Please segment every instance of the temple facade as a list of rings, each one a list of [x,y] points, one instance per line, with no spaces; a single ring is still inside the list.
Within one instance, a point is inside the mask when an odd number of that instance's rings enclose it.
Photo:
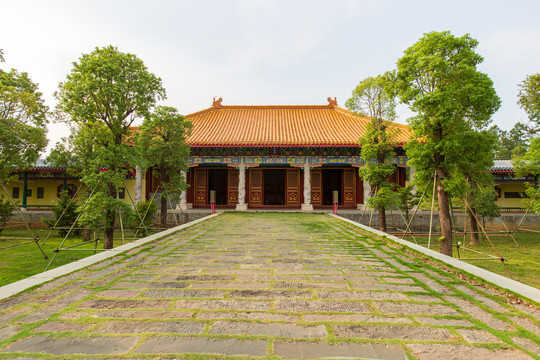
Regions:
[[[185,175],[189,188],[181,197],[179,206],[184,209],[209,207],[212,200],[219,207],[240,210],[263,208],[280,208],[309,210],[332,206],[336,196],[339,207],[356,208],[364,204],[371,190],[359,177],[358,168],[364,164],[360,156],[359,138],[364,134],[369,118],[360,116],[337,106],[337,100],[329,98],[327,105],[277,106],[226,106],[221,104],[222,99],[214,100],[212,107],[186,116],[193,124],[193,130],[187,141],[191,149],[191,155],[188,160],[189,170]],[[411,134],[406,125],[394,124],[397,129],[396,155],[391,161],[397,166],[391,180],[403,187],[408,180],[405,154],[401,146],[406,143]],[[156,191],[159,181],[146,173],[145,198],[150,198],[152,192]]]

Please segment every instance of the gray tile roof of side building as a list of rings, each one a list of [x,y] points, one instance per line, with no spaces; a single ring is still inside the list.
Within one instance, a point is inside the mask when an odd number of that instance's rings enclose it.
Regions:
[[[496,160],[494,161],[494,165],[491,169],[491,171],[496,171],[503,172],[501,171],[513,172],[514,170],[511,160]]]

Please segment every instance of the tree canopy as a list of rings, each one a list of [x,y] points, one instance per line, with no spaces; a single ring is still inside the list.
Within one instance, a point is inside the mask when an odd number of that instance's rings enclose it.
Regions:
[[[352,97],[347,100],[346,105],[349,110],[371,117],[367,125],[365,135],[360,138],[361,153],[360,157],[364,160],[365,165],[359,169],[359,176],[370,185],[374,196],[369,198],[368,204],[378,210],[380,230],[386,232],[386,222],[385,209],[395,202],[394,192],[390,190],[391,185],[388,179],[391,174],[395,172],[396,166],[386,160],[395,154],[392,142],[396,129],[391,127],[392,122],[396,117],[395,109],[396,103],[393,91],[394,81],[394,73],[389,72],[375,77],[369,77],[361,81],[353,92]],[[378,160],[373,163],[373,159]]]
[[[502,130],[496,125],[494,125],[488,130],[493,133],[496,139],[494,150],[496,159],[510,159],[515,155],[523,155],[528,150],[530,138],[529,128],[527,125],[517,122],[511,130],[508,131]]]
[[[463,155],[468,149],[469,144],[464,136],[469,130],[483,130],[489,123],[492,115],[499,107],[501,103],[490,78],[475,68],[484,60],[475,50],[479,42],[467,35],[456,37],[447,31],[426,33],[420,40],[406,50],[397,63],[398,91],[402,102],[409,104],[410,108],[418,114],[409,121],[414,135],[406,147],[410,165],[416,169],[415,178],[422,183],[426,183],[436,173],[439,216],[441,227],[441,254],[452,255],[452,227],[450,219],[448,187],[454,173],[460,171]]]
[[[518,103],[527,114],[531,123],[530,130],[531,133],[536,133],[540,131],[540,72],[532,75],[527,75],[526,79],[519,85],[520,89],[518,96]]]
[[[135,152],[130,143],[132,139],[131,127],[136,118],[147,118],[158,100],[165,98],[165,91],[161,83],[161,79],[150,73],[142,61],[132,54],[120,52],[114,45],[102,48],[97,48],[89,54],[83,54],[78,61],[73,63],[73,67],[65,82],[59,84],[59,90],[56,94],[59,113],[64,120],[76,124],[79,131],[91,131],[95,143],[89,159],[85,158],[85,166],[82,170],[82,181],[90,188],[95,188],[99,182],[107,186],[97,188],[97,191],[89,201],[94,205],[88,208],[96,213],[84,216],[97,224],[99,216],[104,216],[105,231],[104,248],[112,248],[115,219],[123,204],[117,198],[117,188],[121,186],[129,167],[136,162]]]
[[[186,190],[187,184],[185,180],[181,175],[181,170],[188,170],[186,160],[189,155],[189,147],[184,141],[189,134],[191,129],[191,122],[185,120],[183,116],[179,114],[176,108],[163,106],[158,106],[151,116],[145,119],[140,129],[141,133],[137,140],[137,144],[141,153],[141,157],[147,167],[153,166],[156,172],[160,175],[161,183],[163,187],[162,195],[166,192],[168,195],[179,194],[180,191]],[[161,218],[162,226],[166,226],[167,216],[167,208],[166,197],[161,195]]]
[[[30,78],[27,73],[13,69],[7,72],[0,69],[0,180],[5,180],[9,178],[11,172],[16,169],[29,168],[35,165],[40,153],[47,146],[46,131],[46,125],[48,121],[48,108],[45,104],[37,85]],[[3,61],[2,53],[0,53],[0,60]]]

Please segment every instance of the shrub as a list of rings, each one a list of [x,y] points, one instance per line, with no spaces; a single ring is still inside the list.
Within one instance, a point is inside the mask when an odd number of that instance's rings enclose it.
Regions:
[[[157,204],[153,201],[143,201],[136,204],[137,211],[143,219],[142,223],[138,215],[135,215],[132,223],[132,227],[135,228],[144,227],[149,227],[153,222],[155,218],[157,211]]]
[[[11,217],[13,209],[10,202],[6,200],[5,202],[3,197],[3,195],[0,199],[0,234],[4,228]]]
[[[49,228],[53,228],[57,229],[60,236],[66,236],[69,230],[74,223],[77,218],[76,206],[75,203],[70,196],[67,191],[63,191],[60,193],[60,197],[57,203],[51,206],[51,210],[53,211],[54,217],[53,219],[47,219],[41,218],[42,222],[48,226]],[[76,228],[72,230],[71,234],[77,235],[81,234],[82,230]]]

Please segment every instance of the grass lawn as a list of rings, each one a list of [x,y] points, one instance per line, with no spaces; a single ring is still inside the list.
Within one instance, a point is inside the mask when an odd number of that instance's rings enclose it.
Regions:
[[[34,242],[19,246],[9,247],[9,246],[25,242],[32,241],[30,239],[24,240],[20,240],[15,238],[30,237],[28,230],[22,230],[4,229],[0,235],[0,286],[6,285],[39,273],[44,271],[47,266],[54,255],[54,250],[58,248],[63,240],[56,232],[52,232],[51,235],[43,245],[41,244],[49,232],[49,229],[34,230],[41,240],[38,242],[49,259],[45,259],[42,253]],[[74,251],[60,251],[57,255],[49,268],[49,270],[94,254],[94,251],[82,250]],[[81,237],[69,237],[64,244],[63,248],[73,245],[82,243]],[[122,245],[122,237],[120,233],[115,233],[114,243],[114,247]],[[94,249],[94,243],[91,243],[75,247],[73,249]],[[133,236],[133,232],[126,232],[125,237],[126,243],[132,241]],[[102,239],[98,244],[97,248],[102,250],[103,244]]]
[[[474,265],[504,276],[513,278],[515,280],[540,289],[540,234],[527,232],[527,233],[522,232],[515,235],[519,248],[509,236],[490,236],[490,239],[494,246],[495,251],[488,240],[481,238],[479,246],[472,247],[468,246],[469,238],[463,239],[463,236],[456,236],[457,241],[461,242],[465,249],[461,248],[459,252],[461,258],[487,258],[486,254],[497,256],[497,251],[500,256],[507,258],[505,264],[508,269],[508,272],[502,262],[498,260],[463,260]],[[416,240],[420,245],[427,247],[428,238],[426,236],[418,237],[417,235]],[[432,236],[431,249],[439,251],[439,244],[436,238]],[[454,246],[453,252],[454,258],[459,257]],[[414,242],[411,237],[406,237],[407,240]],[[476,251],[469,251],[468,248],[470,248]]]

